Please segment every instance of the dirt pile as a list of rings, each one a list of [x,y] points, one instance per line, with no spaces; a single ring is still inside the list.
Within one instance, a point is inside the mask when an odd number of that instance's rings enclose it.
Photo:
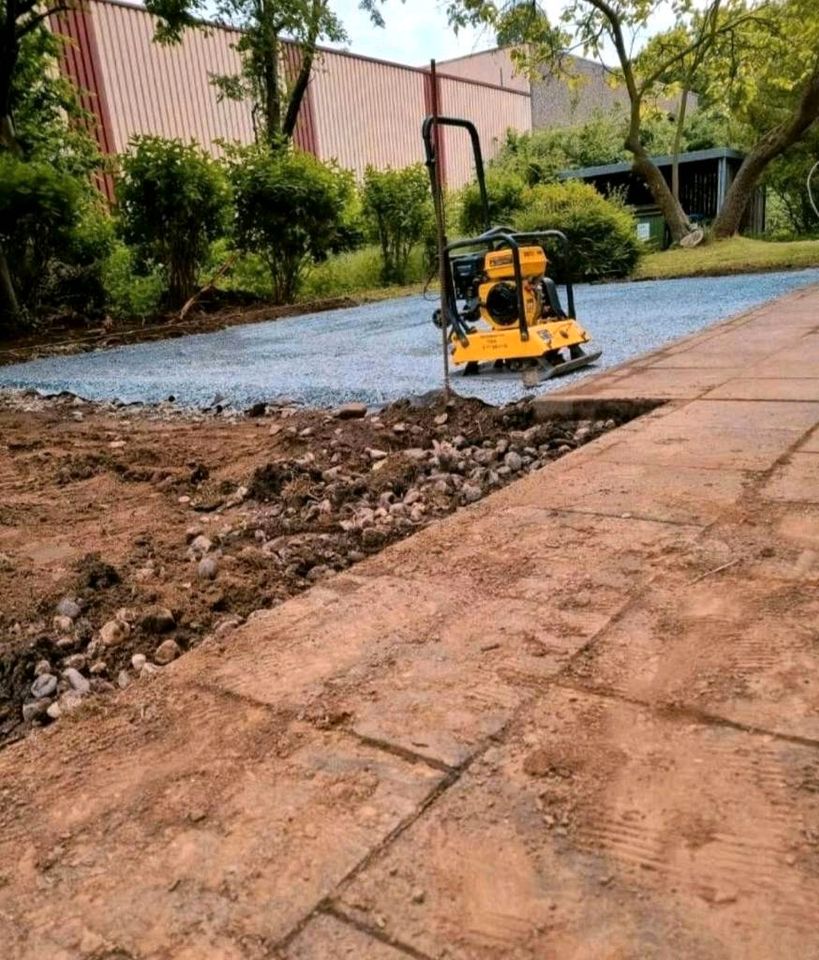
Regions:
[[[67,396],[48,400],[18,394],[0,401],[0,568],[0,738],[6,740],[86,706],[93,698],[150,676],[214,630],[226,634],[254,611],[277,603],[529,472],[616,426],[616,420],[535,423],[528,402],[496,409],[471,399],[444,400],[438,395],[400,402],[373,413],[355,405],[334,411],[258,406],[247,412],[217,409],[191,414],[168,404],[152,408],[95,406]]]

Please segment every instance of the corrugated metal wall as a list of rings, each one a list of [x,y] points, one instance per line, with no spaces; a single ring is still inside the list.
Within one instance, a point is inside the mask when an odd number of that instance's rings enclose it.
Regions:
[[[467,80],[478,81],[515,90],[524,93],[530,93],[530,83],[526,76],[517,74],[509,49],[501,48],[473,54],[469,56],[439,62],[438,67],[441,73]]]
[[[326,51],[317,65],[311,84],[315,115],[318,154],[325,159],[334,159],[360,176],[368,164],[379,168],[404,166],[424,159],[420,131],[425,113],[425,76],[422,72],[387,63]]]
[[[96,30],[106,99],[111,119],[113,148],[117,152],[124,150],[131,135],[143,133],[196,140],[211,150],[216,139],[253,141],[251,114],[247,104],[226,100],[219,104],[216,90],[209,82],[210,74],[236,74],[239,69],[239,58],[232,46],[237,33],[223,29],[186,31],[183,43],[167,47],[153,42],[154,20],[144,9],[107,2],[92,2],[90,6]]]
[[[442,113],[471,119],[475,124],[480,135],[485,159],[489,159],[497,153],[505,138],[507,130],[511,128],[522,132],[531,129],[530,99],[528,95],[498,88],[440,77],[440,109]],[[444,136],[444,150],[446,158],[446,182],[451,188],[460,186],[474,178],[471,150],[468,135],[463,131],[447,130]]]
[[[146,133],[195,140],[218,154],[217,139],[250,143],[254,136],[250,105],[226,100],[220,103],[209,77],[239,72],[239,58],[233,47],[238,33],[221,27],[186,32],[181,43],[167,47],[153,42],[154,20],[144,9],[113,0],[92,0],[88,5],[95,32],[99,71],[97,96],[107,105],[106,132],[112,153],[124,150],[131,135]],[[326,49],[317,59],[296,136],[297,144],[362,175],[367,165],[401,167],[424,159],[419,127],[429,108],[430,79],[427,71]],[[492,156],[509,127],[522,131],[532,129],[528,94],[441,75],[440,80],[440,110],[473,120],[481,133],[487,155]],[[472,177],[470,143],[450,132],[445,153],[447,184],[457,188]],[[291,49],[286,59],[289,70],[297,68],[298,56]]]

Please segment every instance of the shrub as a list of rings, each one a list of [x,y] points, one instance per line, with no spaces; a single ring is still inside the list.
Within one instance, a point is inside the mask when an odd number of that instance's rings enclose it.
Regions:
[[[512,223],[523,207],[526,182],[514,171],[501,168],[490,168],[487,172],[487,193],[489,204],[490,224],[497,225]],[[464,188],[456,199],[458,210],[457,218],[459,228],[466,236],[481,234],[485,228],[480,192],[476,182]]]
[[[604,197],[590,185],[580,181],[566,181],[561,183],[537,185],[525,191],[523,209],[516,215],[514,225],[523,232],[541,229],[559,229],[567,235],[571,246],[571,262],[566,265],[557,245],[547,244],[554,263],[553,275],[557,279],[565,279],[568,267],[572,280],[628,277],[636,265],[640,252],[635,219],[627,207],[619,200]]]
[[[186,144],[179,140],[144,135],[131,141],[130,150],[121,160],[121,174],[117,184],[120,220],[125,240],[132,244],[139,259],[148,273],[157,265],[164,271],[169,305],[175,308],[185,302],[195,290],[197,272],[207,256],[210,241],[224,230],[228,195],[221,166],[193,143]]]
[[[22,315],[39,304],[50,264],[68,243],[80,211],[81,189],[75,178],[61,173],[47,163],[21,160],[8,153],[0,153],[0,312],[8,319],[18,323]]]
[[[372,166],[366,169],[362,192],[364,218],[372,240],[379,244],[381,250],[383,283],[406,283],[408,262],[413,248],[424,239],[433,217],[432,202],[428,176],[422,165],[418,164],[401,169],[376,170]]]
[[[311,155],[293,150],[270,151],[260,146],[234,149],[230,155],[230,178],[233,186],[235,206],[235,240],[240,249],[261,255],[271,274],[275,303],[291,303],[297,295],[306,267],[345,245],[351,199],[351,177],[331,165],[323,163]]]
[[[146,273],[143,265],[141,273],[137,271],[134,254],[121,240],[114,244],[113,248],[101,267],[101,278],[105,294],[107,312],[115,319],[120,320],[145,319],[154,315],[159,311],[166,288],[163,270],[157,266]]]

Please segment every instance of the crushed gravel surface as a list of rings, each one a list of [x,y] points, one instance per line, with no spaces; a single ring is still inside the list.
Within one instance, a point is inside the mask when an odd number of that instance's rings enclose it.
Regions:
[[[438,388],[441,381],[440,337],[429,319],[434,305],[420,297],[409,297],[359,307],[234,327],[216,332],[75,355],[46,358],[0,368],[0,387],[31,388],[48,393],[68,391],[91,400],[156,403],[173,396],[178,403],[200,407],[226,401],[237,406],[283,398],[312,406],[329,406],[349,401],[382,404]],[[604,353],[597,365],[541,386],[544,391],[616,364],[805,285],[819,281],[819,269],[781,273],[584,286],[575,290],[579,317]],[[512,402],[527,394],[518,376],[465,378],[458,372],[452,381],[458,393],[496,404]]]

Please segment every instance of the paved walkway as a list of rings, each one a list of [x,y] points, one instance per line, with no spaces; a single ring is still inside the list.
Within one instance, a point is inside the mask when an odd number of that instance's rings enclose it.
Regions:
[[[0,754],[0,955],[15,960],[114,960],[504,958],[573,960],[819,957],[819,295],[814,287],[562,393],[563,403],[638,397],[668,398],[672,402],[276,609],[258,615],[234,635],[213,640],[95,714],[67,721]]]

